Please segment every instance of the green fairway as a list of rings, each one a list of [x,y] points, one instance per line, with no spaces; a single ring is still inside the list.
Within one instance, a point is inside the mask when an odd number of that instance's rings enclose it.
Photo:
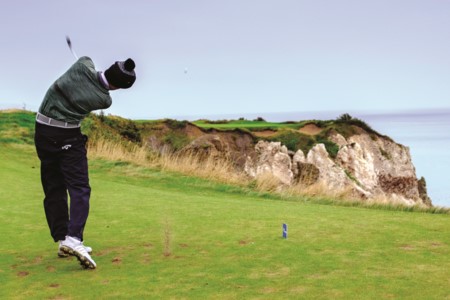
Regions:
[[[0,237],[0,299],[93,299],[118,298],[141,299],[310,299],[449,299],[450,295],[450,215],[392,211],[316,204],[281,200],[274,197],[261,197],[247,194],[238,188],[209,182],[204,180],[137,167],[123,163],[94,160],[90,161],[91,184],[92,188],[91,211],[85,234],[86,244],[94,248],[93,257],[99,266],[95,271],[82,270],[75,259],[57,259],[57,245],[50,239],[42,205],[43,194],[39,176],[39,162],[31,145],[0,144]],[[287,240],[281,238],[283,222],[289,224],[289,236]]]

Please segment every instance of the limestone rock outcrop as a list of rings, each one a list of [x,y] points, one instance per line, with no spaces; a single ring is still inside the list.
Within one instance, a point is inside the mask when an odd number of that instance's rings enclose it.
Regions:
[[[255,149],[256,153],[255,158],[248,157],[244,167],[245,172],[251,176],[256,177],[268,172],[273,174],[283,185],[290,185],[294,177],[292,170],[292,163],[286,147],[279,142],[272,142],[260,141],[256,144]]]
[[[290,155],[286,147],[277,142],[259,141],[255,147],[256,153],[255,157],[248,157],[245,166],[245,170],[248,175],[255,177],[265,172],[271,172],[282,184],[287,186],[300,183],[306,186],[314,184],[321,184],[331,191],[343,190],[347,189],[360,199],[387,198],[408,205],[418,204],[431,206],[431,201],[426,194],[426,186],[422,178],[420,182],[416,177],[415,167],[412,162],[409,148],[398,144],[386,137],[375,137],[366,133],[362,133],[346,138],[339,134],[335,133],[328,138],[340,147],[335,158],[331,158],[324,144],[316,144],[305,154],[301,149]]]

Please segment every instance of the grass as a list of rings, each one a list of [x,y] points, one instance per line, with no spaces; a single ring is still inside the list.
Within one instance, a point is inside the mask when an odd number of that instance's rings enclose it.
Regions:
[[[259,195],[237,187],[179,174],[122,162],[94,159],[90,161],[91,184],[93,188],[90,215],[85,233],[86,243],[93,247],[98,269],[91,271],[81,270],[75,259],[57,259],[56,246],[49,236],[42,205],[42,191],[39,178],[39,162],[32,146],[1,143],[0,174],[2,181],[0,188],[1,201],[0,212],[0,267],[0,299],[92,299],[96,298],[155,299],[418,299],[449,299],[450,293],[448,288],[450,273],[450,219],[449,215],[394,211],[316,204],[301,200],[285,201],[272,194]],[[281,239],[282,223],[289,224],[289,239]]]
[[[220,129],[229,129],[227,130],[236,129],[243,129],[243,128],[251,130],[266,129],[273,129],[275,130],[279,128],[290,128],[297,129],[301,127],[301,123],[285,123],[271,122],[261,121],[239,120],[234,120],[219,122],[210,122],[206,120],[199,120],[192,123],[198,126],[207,129],[211,128]]]
[[[17,143],[25,144],[29,144],[33,142],[34,134],[35,114],[31,112],[27,111],[19,110],[10,110],[6,111],[0,111],[0,142]]]

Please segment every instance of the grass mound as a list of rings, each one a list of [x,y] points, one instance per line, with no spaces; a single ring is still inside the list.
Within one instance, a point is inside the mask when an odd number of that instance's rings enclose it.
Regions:
[[[33,143],[34,135],[34,130],[35,118],[36,114],[28,111],[16,110],[12,110],[8,111],[0,111],[0,143],[10,143],[29,144]]]

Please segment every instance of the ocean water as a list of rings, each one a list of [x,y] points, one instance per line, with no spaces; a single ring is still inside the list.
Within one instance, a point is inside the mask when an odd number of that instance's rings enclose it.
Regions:
[[[405,146],[409,147],[413,163],[416,169],[416,174],[418,178],[423,176],[426,180],[428,194],[432,200],[434,206],[441,206],[450,207],[450,123],[450,109],[441,109],[437,110],[408,111],[386,112],[350,112],[351,116],[358,118],[364,121],[375,130],[381,134],[389,136],[396,142]],[[291,113],[267,114],[266,120],[277,121],[317,119],[322,120],[335,119],[343,113],[336,112],[323,112],[311,113],[304,112],[300,113]]]
[[[197,117],[193,116],[186,117],[178,116],[177,119],[195,120],[199,118],[205,118],[213,120],[226,119],[237,119],[241,117],[251,120],[261,117],[268,121],[278,122],[308,120],[334,120],[344,113],[348,113],[352,116],[362,120],[381,134],[389,136],[396,142],[405,146],[409,147],[417,178],[425,177],[427,185],[427,192],[435,206],[441,206],[450,207],[450,128],[450,108],[445,109],[385,112],[357,112],[347,111],[343,112],[335,111],[307,112],[269,113],[262,113],[231,115],[214,115]]]

